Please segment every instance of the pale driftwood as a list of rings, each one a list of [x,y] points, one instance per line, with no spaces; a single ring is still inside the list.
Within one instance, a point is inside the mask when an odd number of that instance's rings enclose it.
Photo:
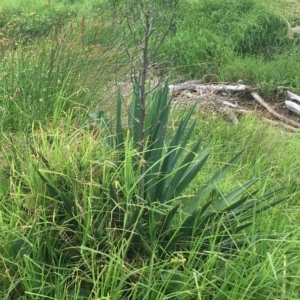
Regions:
[[[231,85],[223,84],[219,84],[205,85],[200,81],[194,80],[192,81],[188,81],[178,85],[169,85],[169,89],[170,93],[174,93],[178,92],[182,95],[189,99],[192,99],[199,96],[199,94],[208,96],[208,99],[210,99],[210,95],[219,92],[224,92],[223,96],[231,93],[232,92],[250,92],[253,98],[262,106],[272,115],[284,123],[271,121],[269,122],[278,125],[285,127],[287,129],[300,132],[299,127],[300,129],[300,123],[294,121],[289,118],[282,115],[278,113],[267,104],[258,94],[253,87],[242,84]],[[223,105],[221,109],[219,105],[216,106],[218,110],[223,112],[229,118],[232,123],[237,124],[238,120],[236,114],[252,113],[244,109],[239,109],[238,105],[231,102],[220,99],[215,99],[211,102],[216,104],[217,103]],[[287,107],[300,115],[300,106],[290,101],[286,101],[286,105]],[[300,96],[299,96],[288,91],[287,95],[292,99],[300,102]]]
[[[299,115],[300,115],[300,106],[297,104],[291,101],[286,100],[285,103],[286,107],[290,110]]]
[[[289,91],[287,91],[287,95],[290,99],[300,102],[300,96],[297,95]]]
[[[202,90],[215,92],[226,91],[234,92],[247,91],[252,89],[252,88],[246,85],[239,84],[237,85],[213,85],[215,84],[209,85],[198,84],[193,81],[191,82],[187,82],[177,85],[169,85],[169,90],[171,93],[179,91],[188,89],[192,89],[197,91],[201,91]]]
[[[256,101],[260,104],[271,114],[277,118],[288,124],[298,128],[300,128],[300,123],[298,123],[286,117],[281,115],[273,110],[256,92],[252,92],[251,94]]]

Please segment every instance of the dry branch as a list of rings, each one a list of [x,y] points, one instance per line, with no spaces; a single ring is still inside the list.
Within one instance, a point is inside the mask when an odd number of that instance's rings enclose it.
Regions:
[[[245,114],[243,115],[247,114],[254,113],[254,111],[250,111],[245,109],[240,108],[242,109],[235,109],[234,112],[238,114]]]
[[[290,119],[283,116],[276,112],[255,92],[252,92],[251,94],[256,101],[260,104],[271,114],[277,118],[288,124],[298,128],[300,128],[300,124]]]
[[[236,108],[239,106],[236,104],[234,104],[230,102],[223,100],[218,100],[217,98],[217,100],[220,104],[234,108]]]

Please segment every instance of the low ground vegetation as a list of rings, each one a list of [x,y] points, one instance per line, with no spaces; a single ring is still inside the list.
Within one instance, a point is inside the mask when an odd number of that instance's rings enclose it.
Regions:
[[[124,19],[120,18],[123,1],[21,1],[0,1],[1,88],[0,93],[1,134],[0,173],[0,299],[8,299],[279,299],[300,299],[299,273],[299,160],[297,156],[300,146],[298,135],[288,133],[265,124],[256,116],[246,116],[235,126],[204,111],[177,109],[166,110],[167,104],[153,105],[153,115],[161,117],[160,126],[148,127],[149,145],[157,145],[141,153],[130,133],[122,104],[134,102],[134,98],[121,98],[114,90],[115,82],[127,82],[130,69],[126,52],[131,51],[129,41],[124,48]],[[220,81],[235,82],[240,79],[248,84],[257,86],[265,97],[275,99],[277,84],[299,93],[299,36],[289,38],[286,20],[295,26],[299,23],[296,17],[280,10],[282,2],[249,0],[197,1],[179,0],[170,33],[160,49],[150,77],[169,75],[169,80],[177,81],[189,78],[202,79],[206,82]],[[167,101],[166,90],[162,89],[148,99],[152,103]],[[142,175],[147,179],[144,199],[138,186]],[[133,108],[128,116],[132,120],[136,112]],[[149,173],[140,172],[146,164]]]

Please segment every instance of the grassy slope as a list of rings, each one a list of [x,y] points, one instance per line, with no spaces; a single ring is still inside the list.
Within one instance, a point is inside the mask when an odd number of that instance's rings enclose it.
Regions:
[[[78,299],[91,289],[90,299],[120,299],[122,283],[129,275],[139,274],[140,281],[130,287],[133,291],[132,299],[167,299],[158,293],[153,296],[155,290],[160,291],[164,283],[159,274],[162,266],[175,269],[179,266],[169,261],[142,265],[129,265],[122,260],[122,255],[112,246],[111,259],[102,264],[95,249],[82,247],[77,255],[78,259],[66,265],[62,262],[55,262],[55,267],[51,270],[48,265],[38,264],[45,258],[44,246],[55,242],[55,234],[64,236],[64,224],[59,224],[54,235],[50,232],[54,218],[45,220],[45,213],[49,208],[58,213],[55,202],[41,197],[45,188],[35,176],[34,165],[44,168],[40,161],[43,154],[51,164],[53,174],[67,174],[64,180],[75,179],[72,187],[78,196],[88,200],[83,208],[86,212],[86,220],[89,220],[92,200],[97,198],[98,176],[107,184],[111,179],[110,170],[116,170],[113,153],[108,153],[101,139],[83,128],[87,119],[86,108],[94,106],[109,93],[116,72],[114,66],[116,61],[121,65],[120,73],[126,72],[126,65],[118,50],[118,44],[101,46],[101,41],[107,39],[106,26],[102,24],[102,32],[98,35],[100,45],[88,45],[95,36],[93,30],[85,38],[80,35],[82,17],[78,13],[77,27],[71,35],[57,35],[54,41],[49,39],[26,48],[17,48],[14,56],[4,50],[3,72],[7,74],[3,77],[1,94],[2,120],[1,150],[0,217],[0,299],[20,299],[27,292],[23,299]],[[299,266],[299,176],[300,161],[297,155],[300,147],[299,137],[268,126],[255,117],[245,118],[237,125],[233,127],[218,117],[199,113],[195,115],[198,121],[194,139],[202,136],[206,139],[213,135],[214,143],[213,152],[204,171],[191,186],[192,192],[214,171],[241,149],[246,149],[242,159],[220,186],[225,192],[268,169],[268,175],[257,184],[264,190],[273,190],[282,186],[288,187],[285,193],[289,196],[287,203],[264,214],[249,231],[249,239],[258,229],[265,236],[277,234],[277,239],[266,239],[241,251],[235,259],[230,260],[225,257],[218,257],[217,253],[207,253],[208,261],[200,274],[194,267],[202,263],[195,253],[185,253],[186,262],[182,262],[187,276],[198,289],[186,290],[169,295],[170,299],[227,299],[233,300],[250,299],[300,299]],[[45,236],[44,240],[35,242],[41,248],[34,248],[32,256],[14,259],[12,253],[12,241],[18,237],[24,236],[38,223],[46,223],[35,236]],[[289,20],[295,17],[289,8],[292,2],[288,0],[287,6],[277,1],[271,1]],[[221,262],[225,278],[218,277],[218,272],[214,273],[216,256]],[[242,66],[245,62],[237,62],[230,72],[239,72],[238,79],[245,75]],[[89,223],[81,230],[89,237]],[[269,73],[274,75],[274,68],[271,64]],[[36,152],[29,148],[29,140]],[[65,240],[67,244],[73,247],[72,242]],[[32,212],[27,214],[24,207]],[[256,63],[250,59],[254,68]],[[14,134],[7,132],[8,127]],[[109,101],[115,101],[113,95]],[[27,125],[27,132],[22,131]],[[294,7],[299,6],[295,0]]]
[[[288,20],[299,19],[300,5],[299,1],[295,0],[264,0],[265,3],[269,5],[271,5],[283,16]]]
[[[163,47],[164,52],[171,46],[170,57],[176,72],[185,77],[196,78],[203,78],[207,81],[216,81],[235,82],[241,78],[245,83],[260,87],[265,96],[273,96],[274,86],[283,85],[295,90],[299,89],[298,77],[296,73],[298,61],[298,38],[292,40],[287,38],[286,31],[286,17],[282,17],[272,5],[261,2],[249,0],[241,1],[194,1],[191,8],[182,5],[176,26],[177,30],[173,37],[168,39]]]

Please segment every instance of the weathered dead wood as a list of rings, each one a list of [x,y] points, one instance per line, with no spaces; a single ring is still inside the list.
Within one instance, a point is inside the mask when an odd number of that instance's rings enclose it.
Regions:
[[[188,82],[185,82],[181,84],[177,85],[169,85],[169,91],[172,93],[183,90],[190,89],[198,91],[204,90],[207,91],[215,92],[226,91],[232,92],[251,91],[253,88],[249,86],[241,84],[235,85],[213,85],[215,84],[209,85],[198,84],[194,82],[196,81],[192,81]]]
[[[300,102],[300,96],[297,95],[289,91],[287,91],[287,95],[290,99]]]
[[[300,115],[300,106],[297,104],[291,101],[286,100],[285,103],[286,107],[290,110],[299,115]]]
[[[288,124],[298,128],[300,128],[300,123],[298,123],[286,117],[281,115],[273,110],[256,92],[252,92],[251,94],[256,101],[261,105],[271,114],[277,118]]]

